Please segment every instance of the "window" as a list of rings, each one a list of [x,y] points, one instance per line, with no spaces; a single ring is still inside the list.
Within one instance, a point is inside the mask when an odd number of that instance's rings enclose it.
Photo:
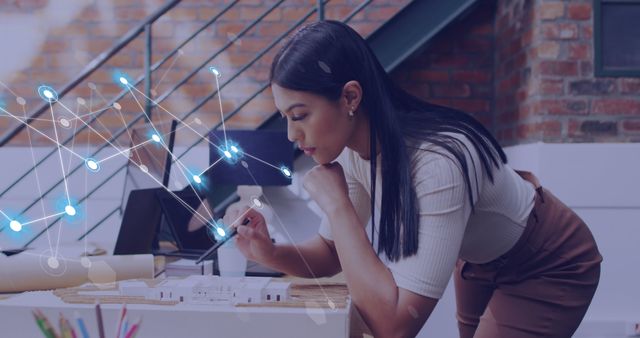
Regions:
[[[594,38],[595,72],[596,76],[619,76],[623,77],[640,76],[640,30],[638,26],[638,18],[640,18],[640,0],[594,0]]]

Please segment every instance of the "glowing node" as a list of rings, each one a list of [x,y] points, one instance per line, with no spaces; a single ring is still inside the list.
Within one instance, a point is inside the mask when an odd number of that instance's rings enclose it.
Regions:
[[[38,87],[37,91],[40,97],[45,101],[50,103],[57,102],[58,100],[58,95],[56,91],[52,88],[46,85],[40,85],[42,86]]]
[[[60,125],[64,128],[69,128],[71,124],[69,120],[65,118],[60,118],[59,121]]]
[[[232,157],[231,153],[229,151],[225,150],[224,153],[224,154],[227,158],[231,159]]]
[[[58,259],[54,257],[50,257],[47,261],[47,265],[48,264],[50,268],[55,269],[57,269],[59,267],[59,263]]]
[[[96,86],[93,82],[89,82],[88,85],[89,88],[93,90],[96,90],[97,87]]]
[[[10,227],[13,231],[18,232],[22,230],[22,224],[19,222],[15,220],[12,220],[10,223]]]
[[[26,100],[22,97],[17,97],[16,100],[18,104],[24,106],[26,104]]]
[[[242,162],[241,160],[241,164],[244,168],[248,168],[248,164],[247,162],[243,160]]]
[[[283,174],[284,175],[289,178],[291,178],[292,174],[290,170],[291,169],[287,169],[289,168],[283,166],[283,167],[280,168],[280,169]]]
[[[77,103],[80,105],[86,105],[86,101],[83,98],[79,97],[77,99]]]
[[[72,216],[76,215],[76,210],[73,206],[69,205],[68,204],[65,208],[65,213],[70,216]]]
[[[119,79],[120,83],[122,83],[124,85],[128,85],[129,82],[128,81],[125,77],[120,77]]]
[[[99,162],[94,159],[90,158],[89,158],[85,160],[85,164],[90,171],[96,172],[100,170],[100,167]]]
[[[202,183],[202,178],[201,180],[200,176],[197,175],[193,175],[193,178],[194,182],[198,183],[198,184]]]
[[[194,120],[196,124],[201,125],[202,123],[202,122],[199,118],[195,118]]]
[[[140,170],[144,173],[148,173],[148,168],[147,166],[143,164],[144,165],[140,165]]]
[[[223,237],[227,236],[226,235],[226,233],[223,228],[218,227],[216,230],[219,235]]]
[[[153,134],[151,138],[152,138],[153,141],[158,143],[162,140],[161,139],[157,134]]]
[[[257,208],[261,208],[263,205],[261,201],[257,198],[253,198],[252,202]]]
[[[210,67],[209,69],[216,77],[220,77],[220,72],[214,67]]]
[[[121,110],[121,108],[122,108],[120,104],[116,102],[115,103],[114,101],[113,106],[116,110]]]
[[[238,153],[239,151],[237,147],[232,145],[230,148],[231,148],[231,149],[234,153]]]

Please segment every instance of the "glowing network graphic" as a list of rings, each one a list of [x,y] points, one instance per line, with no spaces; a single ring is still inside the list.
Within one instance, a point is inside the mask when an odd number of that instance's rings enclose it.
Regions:
[[[148,144],[155,144],[168,152],[183,177],[189,182],[194,190],[206,183],[205,173],[222,161],[235,165],[240,162],[245,169],[249,169],[243,158],[248,157],[267,165],[288,178],[292,178],[292,170],[285,166],[276,166],[245,152],[241,145],[227,137],[219,80],[222,76],[221,72],[214,67],[210,67],[216,86],[224,139],[215,144],[205,135],[199,132],[187,123],[136,88],[135,81],[125,73],[118,71],[111,73],[114,84],[128,91],[145,115],[145,111],[139,99],[148,100],[165,113],[181,123],[182,127],[187,128],[217,149],[220,157],[206,168],[189,168],[176,156],[170,151],[165,141],[166,136],[159,132],[153,122],[149,123],[151,131],[146,140],[127,149],[122,149],[111,142],[87,122],[83,119],[112,108],[122,117],[122,106],[117,102],[96,111],[90,111],[86,114],[80,114],[65,106],[55,89],[45,84],[38,86],[37,91],[40,98],[49,105],[50,119],[39,119],[51,123],[54,136],[51,137],[28,122],[25,105],[27,100],[15,94],[17,103],[23,108],[23,117],[8,111],[4,102],[0,99],[0,111],[27,127],[30,142],[32,133],[45,138],[55,144],[63,179],[64,195],[56,204],[54,212],[35,219],[24,219],[26,215],[7,213],[0,208],[0,213],[5,219],[0,225],[16,234],[24,233],[26,229],[44,222],[49,237],[48,220],[64,218],[67,222],[88,216],[80,212],[80,206],[72,196],[67,179],[72,174],[65,168],[64,153],[81,161],[88,174],[100,174],[104,162],[119,156],[127,158],[132,150]],[[86,157],[75,151],[74,146],[69,147],[60,142],[59,128],[66,129],[76,129],[79,125],[84,126],[97,135],[114,150],[114,154],[102,158]],[[213,221],[213,216],[208,209],[204,207],[205,214],[194,209],[170,190],[165,188],[172,196],[188,209],[196,218],[209,227],[216,237],[222,238],[228,235],[228,228],[220,221]],[[46,261],[48,267],[55,270],[60,268],[59,240],[60,232],[55,246],[50,242],[50,249],[46,251],[49,256]],[[150,172],[146,165],[136,163],[140,171],[156,182],[159,186],[163,186]],[[259,209],[264,206],[258,198],[252,198],[252,207]],[[82,98],[77,98],[78,107],[87,107],[87,101]],[[97,91],[97,86],[89,82],[88,87],[93,91]],[[35,174],[38,179],[37,164],[33,156]],[[65,113],[56,113],[55,107],[61,107]],[[204,123],[197,118],[193,121],[200,126]],[[42,188],[38,180],[38,189]],[[147,121],[152,121],[147,114]],[[238,217],[245,217],[246,212]]]

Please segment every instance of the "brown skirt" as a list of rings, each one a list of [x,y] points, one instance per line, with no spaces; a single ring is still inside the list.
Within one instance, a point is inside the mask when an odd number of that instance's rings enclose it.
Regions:
[[[586,224],[569,208],[547,190],[542,188],[535,176],[527,172],[518,172],[523,178],[536,186],[535,204],[523,233],[512,249],[494,261],[483,264],[475,264],[459,260],[456,266],[454,279],[456,292],[457,314],[460,337],[467,338],[571,337],[581,322],[590,304],[599,282],[601,257],[594,239]]]

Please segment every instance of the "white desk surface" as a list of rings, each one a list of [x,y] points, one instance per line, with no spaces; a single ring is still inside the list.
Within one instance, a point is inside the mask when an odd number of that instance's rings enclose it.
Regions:
[[[130,321],[142,316],[142,324],[137,337],[141,338],[152,337],[210,337],[239,338],[262,337],[303,338],[349,337],[350,308],[334,309],[267,307],[244,307],[182,304],[174,305],[153,305],[131,304],[126,306]],[[0,325],[3,337],[43,337],[36,324],[31,312],[35,308],[40,308],[56,328],[60,311],[69,320],[73,320],[75,311],[83,317],[92,338],[97,337],[97,325],[94,306],[86,304],[71,304],[65,303],[49,291],[38,291],[19,294],[0,301]],[[122,306],[117,304],[102,304],[102,310],[106,337],[114,337],[116,321]]]

